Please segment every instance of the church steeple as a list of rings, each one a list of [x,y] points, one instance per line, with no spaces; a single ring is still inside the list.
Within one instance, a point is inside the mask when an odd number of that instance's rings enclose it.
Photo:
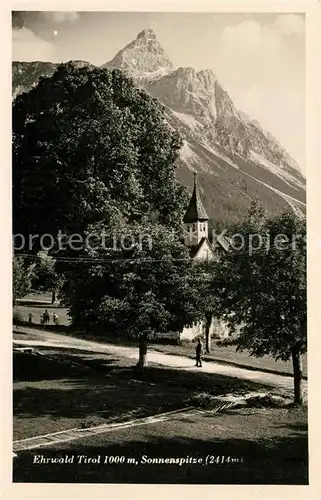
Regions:
[[[185,228],[185,244],[190,247],[198,245],[202,238],[208,237],[208,216],[204,207],[199,193],[197,179],[197,175],[194,171],[194,187],[191,199],[187,210],[184,216],[183,220]]]
[[[208,221],[208,216],[201,200],[198,188],[197,179],[197,174],[198,173],[194,172],[194,187],[191,199],[187,210],[183,219],[184,223],[194,222],[201,221]]]

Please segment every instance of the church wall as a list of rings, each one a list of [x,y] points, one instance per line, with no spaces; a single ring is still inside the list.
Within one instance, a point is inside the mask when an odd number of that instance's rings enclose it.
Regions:
[[[155,342],[159,341],[162,342],[162,341],[166,343],[166,341],[174,342],[172,341],[178,342],[180,339],[180,332],[176,331],[170,331],[168,332],[149,334],[148,339],[150,341]]]
[[[180,334],[180,340],[192,340],[201,335],[205,337],[205,322],[200,322],[190,327],[185,327]],[[210,335],[212,338],[223,339],[229,337],[229,329],[227,325],[223,321],[213,318],[212,323],[210,329]]]
[[[177,343],[180,341],[187,340],[191,341],[199,336],[203,336],[205,340],[205,322],[199,322],[190,327],[184,327],[183,331],[180,332],[176,331],[171,331],[163,333],[157,333],[149,335],[148,339],[153,342],[164,342]],[[213,318],[212,323],[210,329],[210,337],[214,339],[224,339],[230,337],[230,332],[228,327],[224,321]]]
[[[211,337],[223,339],[229,337],[229,329],[227,325],[221,320],[216,319],[218,318],[213,318],[210,330],[210,333]]]
[[[183,331],[180,334],[180,340],[192,340],[196,338],[198,336],[203,334],[203,324],[202,322],[194,324],[192,327],[184,327]]]

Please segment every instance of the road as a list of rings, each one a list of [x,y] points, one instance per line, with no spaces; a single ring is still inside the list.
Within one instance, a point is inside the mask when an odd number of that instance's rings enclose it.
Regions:
[[[195,372],[204,371],[202,372],[217,374],[255,382],[271,387],[289,390],[293,390],[293,377],[278,374],[269,373],[212,362],[203,362],[203,368],[196,368],[192,359],[182,356],[165,354],[150,349],[147,356],[148,362],[154,363],[162,366]],[[120,357],[125,357],[137,362],[138,349],[134,347],[129,347],[121,346],[81,339],[45,330],[21,327],[15,333],[24,333],[33,335],[34,340],[13,340],[14,345],[34,347],[56,347],[100,353],[110,353]],[[307,384],[304,380],[303,385],[304,393],[307,389]]]

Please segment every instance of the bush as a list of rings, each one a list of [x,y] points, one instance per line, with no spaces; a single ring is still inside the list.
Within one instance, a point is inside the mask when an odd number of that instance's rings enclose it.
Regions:
[[[23,314],[17,309],[13,309],[13,324],[21,324],[24,320]]]
[[[207,392],[202,392],[200,393],[195,394],[190,398],[189,402],[192,406],[209,409],[212,408],[216,407],[218,403],[217,398],[215,397],[211,394]]]
[[[263,396],[259,395],[252,397],[246,399],[246,403],[248,407],[257,408],[262,408],[266,407],[273,408],[278,408],[288,406],[289,402],[284,398],[281,396],[274,395],[270,394],[267,394]]]

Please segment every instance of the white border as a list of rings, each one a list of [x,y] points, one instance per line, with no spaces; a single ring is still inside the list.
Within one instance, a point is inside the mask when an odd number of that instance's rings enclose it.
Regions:
[[[317,49],[321,47],[316,25],[320,23],[321,8],[317,0],[295,1],[272,1],[256,0],[252,2],[234,1],[185,1],[117,0],[102,1],[90,0],[19,0],[1,4],[1,87],[0,97],[3,101],[1,109],[2,130],[0,135],[2,159],[0,188],[2,205],[1,230],[1,313],[2,322],[1,355],[2,386],[1,400],[6,402],[0,413],[3,437],[0,494],[4,499],[15,498],[75,498],[79,499],[122,498],[139,499],[153,497],[175,496],[187,500],[196,496],[206,498],[239,498],[246,499],[269,498],[274,499],[321,498],[320,466],[321,462],[319,432],[321,423],[320,400],[320,382],[319,373],[321,308],[318,301],[321,288],[319,257],[321,244],[318,229],[321,219],[321,213],[318,193],[321,182],[320,163],[321,153],[319,121],[321,110],[317,113],[317,90],[321,89],[320,62],[317,58]],[[306,13],[306,137],[307,159],[306,174],[308,182],[307,196],[308,212],[308,308],[309,330],[309,410],[310,486],[248,486],[242,485],[220,486],[141,485],[79,484],[24,484],[11,482],[12,464],[12,410],[11,353],[12,349],[11,330],[11,128],[11,10],[123,11],[220,12],[273,12]]]

